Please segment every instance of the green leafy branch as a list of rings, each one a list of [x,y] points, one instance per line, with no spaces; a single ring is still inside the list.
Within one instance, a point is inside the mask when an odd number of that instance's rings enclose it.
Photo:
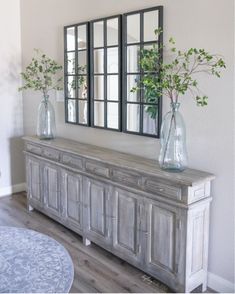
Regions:
[[[21,73],[22,78],[24,82],[24,86],[20,87],[19,91],[31,89],[37,91],[41,91],[45,97],[50,90],[61,90],[63,89],[62,85],[63,77],[58,77],[59,72],[64,68],[51,58],[47,57],[44,53],[37,49],[34,49],[36,56],[32,58],[32,60],[28,66],[26,67],[25,71]]]

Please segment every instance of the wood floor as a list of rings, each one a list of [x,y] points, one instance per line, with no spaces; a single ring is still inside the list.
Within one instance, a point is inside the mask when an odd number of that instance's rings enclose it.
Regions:
[[[94,244],[87,247],[83,245],[81,237],[40,213],[36,211],[28,212],[26,208],[26,197],[25,193],[21,193],[10,196],[4,197],[0,199],[0,225],[8,226],[23,227],[35,230],[50,236],[58,241],[67,249],[71,256],[74,264],[75,272],[74,282],[70,292],[74,293],[83,292],[95,293],[93,292],[125,292],[138,293],[163,292],[161,293],[171,292],[170,289],[156,280],[151,278],[141,271],[133,267],[124,261],[111,254]]]

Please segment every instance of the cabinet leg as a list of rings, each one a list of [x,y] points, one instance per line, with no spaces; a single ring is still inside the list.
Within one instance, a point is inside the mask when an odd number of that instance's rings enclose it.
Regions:
[[[92,242],[88,239],[84,237],[83,238],[83,243],[85,246],[89,246],[91,243]]]
[[[29,204],[27,204],[27,210],[30,212],[34,210],[34,208]]]

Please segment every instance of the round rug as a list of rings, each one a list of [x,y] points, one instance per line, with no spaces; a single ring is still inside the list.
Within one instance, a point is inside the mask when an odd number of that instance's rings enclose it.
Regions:
[[[0,227],[0,293],[53,293],[68,293],[72,285],[74,274],[74,269],[72,261],[66,249],[55,240],[45,235],[31,230],[9,227]]]

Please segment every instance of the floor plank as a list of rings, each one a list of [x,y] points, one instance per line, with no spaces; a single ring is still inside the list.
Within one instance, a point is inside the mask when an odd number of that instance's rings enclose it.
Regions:
[[[87,247],[83,245],[81,237],[77,234],[71,231],[37,211],[28,212],[26,208],[26,193],[21,193],[10,196],[4,197],[0,199],[0,225],[6,226],[25,227],[42,233],[48,235],[58,241],[67,249],[71,256],[74,264],[75,273],[73,285],[71,289],[71,293],[95,293],[99,292],[108,293],[151,293],[155,292],[162,293],[172,292],[169,288],[156,280],[151,278],[141,271],[94,244]]]

